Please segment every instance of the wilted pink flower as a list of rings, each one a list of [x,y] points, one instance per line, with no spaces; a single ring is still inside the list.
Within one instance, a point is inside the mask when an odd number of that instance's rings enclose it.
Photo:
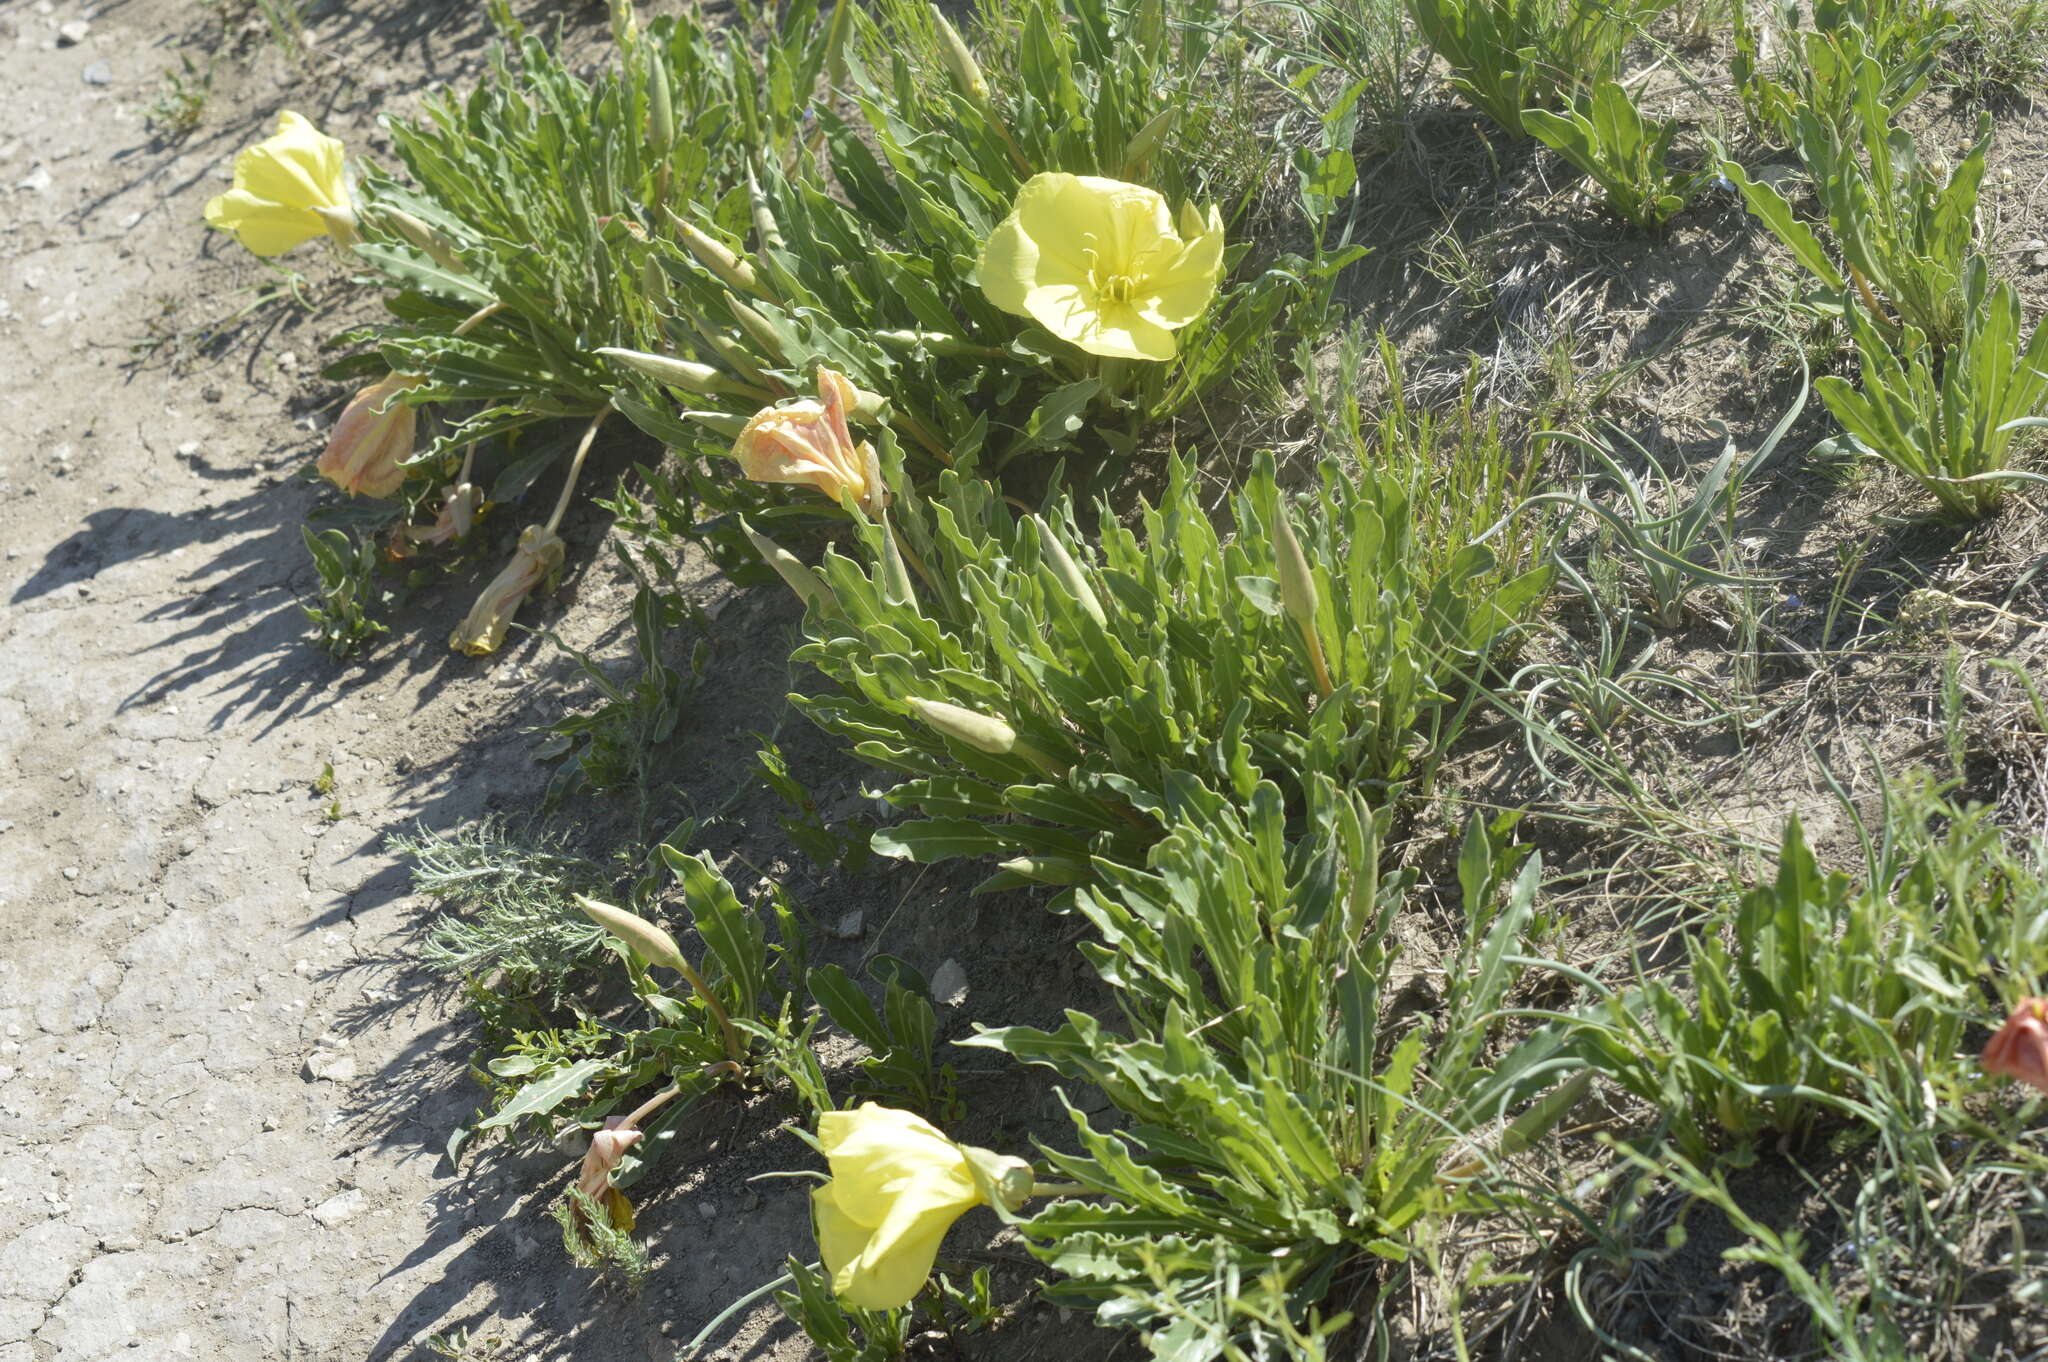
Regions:
[[[632,1207],[624,1195],[610,1185],[610,1176],[628,1151],[643,1138],[643,1132],[629,1124],[630,1117],[614,1116],[607,1119],[604,1128],[592,1134],[589,1148],[584,1157],[576,1186],[581,1193],[606,1210],[615,1228],[630,1229],[632,1224]]]
[[[347,493],[387,498],[401,487],[407,474],[401,462],[413,452],[416,421],[415,409],[401,400],[404,393],[422,381],[418,376],[393,373],[359,391],[346,406],[317,465],[317,471]]]
[[[481,489],[467,481],[442,487],[442,507],[432,526],[406,525],[397,529],[390,546],[393,557],[405,557],[414,549],[457,542],[466,537],[473,526],[483,500]]]
[[[871,444],[855,443],[847,420],[847,410],[858,402],[858,391],[845,377],[822,365],[817,372],[819,400],[804,399],[758,411],[744,426],[732,450],[749,480],[810,485],[833,500],[871,510],[887,503],[877,458]]]
[[[2001,1029],[1986,1046],[1981,1059],[1982,1067],[1987,1073],[2019,1080],[2048,1094],[2048,999],[2028,996],[2018,1003]]]
[[[530,526],[523,530],[513,558],[487,586],[450,639],[451,647],[474,657],[494,652],[504,640],[512,618],[524,598],[563,565],[566,548],[561,538],[543,526]]]

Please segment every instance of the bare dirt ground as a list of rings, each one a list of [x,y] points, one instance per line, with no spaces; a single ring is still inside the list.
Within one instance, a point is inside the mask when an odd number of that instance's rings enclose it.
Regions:
[[[417,911],[385,835],[419,821],[435,828],[534,800],[545,779],[517,731],[557,666],[529,636],[482,665],[439,648],[467,588],[439,592],[414,635],[366,667],[340,668],[307,645],[298,603],[311,581],[297,525],[315,495],[296,478],[334,410],[310,375],[326,325],[277,304],[230,324],[271,276],[198,223],[238,147],[267,131],[279,106],[308,107],[343,136],[368,136],[386,96],[463,71],[480,53],[480,5],[351,5],[316,34],[315,83],[268,51],[223,54],[201,126],[183,140],[155,136],[145,115],[181,42],[211,13],[179,0],[116,0],[96,6],[5,1],[0,13],[0,831],[0,1362],[85,1362],[128,1356],[232,1360],[412,1357],[421,1336],[468,1326],[555,1357],[671,1357],[680,1313],[660,1291],[593,1310],[584,1277],[567,1275],[547,1209],[563,1158],[450,1172],[441,1148],[477,1100],[462,1078],[468,1039],[399,968]],[[780,1246],[713,1274],[694,1295],[737,1295],[731,1277],[778,1259]],[[326,259],[292,259],[317,287],[341,276]],[[312,788],[331,763],[333,794]]]

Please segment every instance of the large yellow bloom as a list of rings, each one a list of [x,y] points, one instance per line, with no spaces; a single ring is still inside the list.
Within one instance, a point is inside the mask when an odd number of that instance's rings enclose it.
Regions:
[[[851,1307],[888,1310],[908,1304],[929,1277],[943,1236],[960,1215],[998,1195],[1013,1210],[1030,1194],[1031,1175],[1025,1162],[956,1144],[919,1116],[868,1102],[855,1110],[823,1113],[817,1133],[833,1177],[813,1192],[814,1221],[821,1254],[836,1296]]]
[[[1198,318],[1213,299],[1222,262],[1223,230],[1220,215],[1212,206],[1205,217],[1190,204],[1182,208],[1177,231],[1165,197],[1150,189],[1110,179],[1042,172],[1022,186],[1012,212],[986,242],[979,264],[980,284],[990,300],[1005,311],[1034,319],[1053,334],[1099,356],[1164,361],[1176,355],[1173,332]]]
[[[300,114],[287,110],[280,114],[276,135],[237,154],[232,189],[208,202],[203,213],[209,226],[232,232],[247,249],[261,257],[275,257],[323,233],[346,245],[354,241],[354,220],[343,170],[343,142],[323,134]]]

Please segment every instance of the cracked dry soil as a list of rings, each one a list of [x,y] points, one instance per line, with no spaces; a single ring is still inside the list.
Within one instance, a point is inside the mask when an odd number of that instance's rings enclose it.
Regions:
[[[145,113],[208,10],[173,0],[0,1],[0,864],[0,1362],[200,1358],[221,1361],[423,1357],[422,1338],[467,1328],[505,1343],[489,1357],[658,1358],[785,1250],[718,1244],[742,1231],[698,1228],[723,1268],[632,1300],[601,1297],[565,1267],[548,1213],[565,1161],[500,1155],[455,1173],[441,1156],[447,1135],[473,1108],[466,1029],[405,973],[420,913],[385,836],[415,822],[436,828],[535,799],[544,781],[518,729],[560,668],[529,635],[483,665],[446,654],[439,641],[472,586],[457,583],[402,619],[370,665],[342,668],[308,645],[299,604],[312,583],[297,525],[316,495],[294,475],[318,449],[333,392],[302,417],[297,406],[331,322],[276,305],[241,314],[271,275],[199,225],[203,201],[224,186],[234,150],[267,130],[280,106],[305,107],[342,136],[374,140],[374,116],[429,79],[459,80],[482,52],[480,5],[369,0],[340,7],[315,32],[318,79],[266,52],[221,54],[203,122],[182,140],[155,136]],[[591,601],[545,606],[546,619],[587,645],[610,627]],[[317,287],[341,288],[338,265],[292,258]]]

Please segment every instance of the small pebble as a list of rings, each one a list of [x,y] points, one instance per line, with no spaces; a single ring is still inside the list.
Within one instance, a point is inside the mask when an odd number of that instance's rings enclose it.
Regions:
[[[103,60],[87,66],[82,74],[83,81],[90,85],[103,86],[112,83],[112,74],[110,66]]]

